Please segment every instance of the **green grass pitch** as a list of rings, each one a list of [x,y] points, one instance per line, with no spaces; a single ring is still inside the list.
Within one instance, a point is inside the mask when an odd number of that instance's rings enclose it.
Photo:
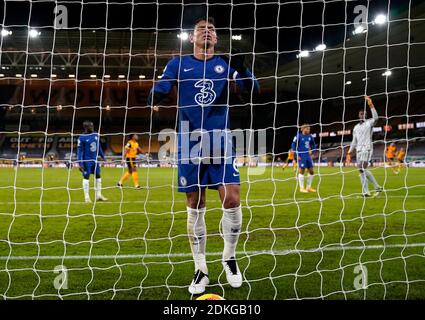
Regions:
[[[425,178],[425,169],[405,168],[396,177],[390,169],[372,168],[378,182],[387,190],[376,198],[364,199],[360,197],[360,181],[355,168],[322,168],[316,168],[315,184],[318,194],[301,194],[296,191],[296,182],[292,169],[268,168],[260,175],[250,175],[247,168],[241,168],[241,197],[244,217],[242,233],[238,247],[239,262],[245,281],[240,289],[232,289],[226,283],[220,262],[220,254],[223,244],[219,231],[221,212],[217,191],[207,190],[208,263],[211,285],[206,292],[219,294],[228,299],[285,299],[308,298],[349,299],[410,299],[425,298]],[[0,297],[15,299],[181,299],[192,299],[187,289],[194,271],[186,231],[185,196],[175,191],[176,170],[169,168],[139,168],[140,182],[149,188],[140,190],[131,189],[131,182],[122,190],[114,186],[124,169],[102,168],[104,195],[110,199],[106,203],[84,204],[80,171],[76,169],[71,170],[56,168],[35,169],[25,168],[1,168],[0,173]],[[59,274],[54,272],[57,265],[64,265],[68,271],[67,289],[55,290],[54,281]],[[355,269],[360,263],[367,268],[367,289],[356,289],[354,283],[359,275]]]

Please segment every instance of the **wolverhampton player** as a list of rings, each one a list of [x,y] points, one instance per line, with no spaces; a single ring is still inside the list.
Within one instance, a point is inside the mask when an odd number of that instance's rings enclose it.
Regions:
[[[351,162],[352,162],[352,158],[350,153],[347,151],[346,155],[345,166],[350,166]]]
[[[386,156],[387,158],[388,164],[392,169],[395,174],[397,174],[397,170],[398,166],[395,163],[396,156],[397,152],[397,148],[395,144],[393,143],[391,143],[387,148]]]
[[[138,134],[133,134],[131,138],[128,142],[125,147],[124,154],[125,152],[126,163],[128,167],[128,171],[122,176],[120,180],[117,184],[120,187],[122,187],[124,182],[132,175],[135,188],[140,188],[138,175],[136,165],[135,167],[135,162],[137,154],[143,152],[139,146],[138,139]]]
[[[294,158],[294,152],[291,148],[290,150],[289,148],[288,155],[286,162],[283,167],[282,170],[284,170],[288,167],[289,163],[292,163],[293,167],[293,171],[295,172],[297,167],[297,163],[295,159]]]
[[[398,166],[396,171],[394,172],[399,175],[401,167],[404,165],[405,161],[405,156],[406,154],[404,148],[400,148],[400,149],[397,154]]]

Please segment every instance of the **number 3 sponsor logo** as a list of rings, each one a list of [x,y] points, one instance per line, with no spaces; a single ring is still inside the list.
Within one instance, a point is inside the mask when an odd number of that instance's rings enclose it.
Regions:
[[[97,148],[97,146],[96,142],[92,142],[90,145],[90,150],[91,152],[95,152]]]
[[[216,92],[212,89],[214,88],[214,84],[212,80],[207,79],[204,79],[197,81],[194,85],[195,88],[200,88],[199,92],[194,96],[195,102],[199,105],[209,105],[214,101],[216,97]]]

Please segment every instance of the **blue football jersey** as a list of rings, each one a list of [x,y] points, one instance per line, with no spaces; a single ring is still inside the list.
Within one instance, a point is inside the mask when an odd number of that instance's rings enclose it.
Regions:
[[[98,133],[91,133],[87,134],[83,134],[79,137],[78,141],[77,150],[77,160],[82,162],[90,160],[97,160],[98,155],[99,156],[104,159],[104,153],[100,143],[100,139]]]
[[[236,83],[243,90],[252,88],[244,88],[244,83],[237,72],[226,63],[219,55],[207,60],[200,60],[191,55],[173,58],[169,61],[160,80],[154,86],[152,90],[165,94],[169,94],[175,84],[177,88],[178,95],[177,99],[179,119],[178,130],[178,143],[179,157],[181,153],[181,140],[184,138],[189,140],[188,135],[196,130],[211,133],[215,130],[223,130],[230,129],[229,110],[229,96],[228,91],[229,83],[229,79],[234,79]],[[247,76],[253,81],[255,88],[258,88],[258,83],[250,71],[247,69]],[[190,148],[200,141],[189,141]]]
[[[314,151],[316,149],[316,145],[313,137],[311,134],[305,135],[301,133],[298,133],[294,138],[292,144],[292,149],[297,152],[298,156],[303,157],[309,157],[309,152],[310,150]]]

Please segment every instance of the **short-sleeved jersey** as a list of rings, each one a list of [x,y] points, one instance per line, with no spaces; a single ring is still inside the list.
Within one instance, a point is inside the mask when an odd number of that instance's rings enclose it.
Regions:
[[[396,155],[396,148],[397,150],[396,146],[392,146],[390,144],[387,148],[387,158],[394,158]]]
[[[312,151],[316,149],[316,145],[313,137],[311,134],[305,135],[301,133],[298,133],[294,138],[292,144],[292,149],[296,151],[298,156],[301,157],[310,157],[310,151]]]
[[[139,146],[138,142],[132,141],[134,140],[129,140],[126,145],[126,158],[134,158],[137,156],[138,152]]]
[[[88,134],[83,134],[79,136],[77,147],[77,160],[81,162],[91,160],[97,160],[98,155],[99,156],[104,159],[104,153],[100,143],[100,139],[98,133],[90,133]]]
[[[229,83],[229,79],[234,79],[239,87],[244,88],[244,83],[237,72],[227,64],[227,62],[217,55],[207,60],[200,60],[192,55],[188,56],[176,57],[169,61],[160,80],[154,86],[152,90],[164,94],[168,94],[174,85],[177,85],[178,98],[177,98],[179,119],[178,132],[178,154],[180,158],[182,151],[182,140],[189,141],[189,149],[200,141],[194,141],[188,137],[193,131],[207,132],[212,135],[213,130],[226,130],[230,128],[229,113],[229,96],[228,91]],[[247,75],[253,79],[252,75],[247,69]],[[254,78],[254,85],[259,86]],[[210,148],[213,145],[211,136]]]
[[[400,150],[397,155],[397,159],[401,161],[404,160],[405,156],[405,151],[401,150]]]
[[[288,155],[288,160],[294,160],[294,152],[291,150],[289,150]]]
[[[352,154],[348,153],[346,155],[346,163],[351,163],[352,160],[351,155]]]

